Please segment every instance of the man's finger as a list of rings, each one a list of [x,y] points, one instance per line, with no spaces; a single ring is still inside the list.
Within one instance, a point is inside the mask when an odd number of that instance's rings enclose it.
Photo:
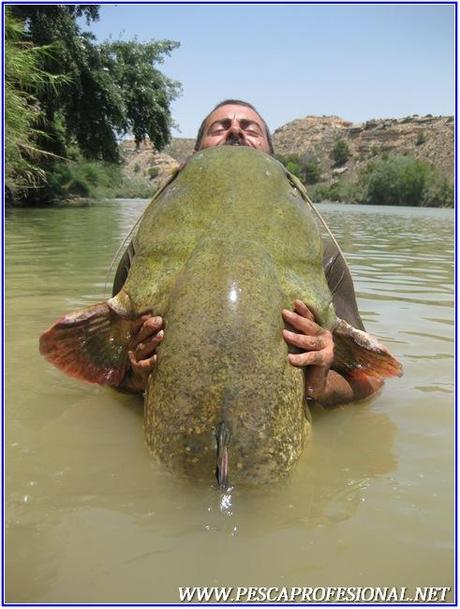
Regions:
[[[297,299],[294,303],[294,307],[295,311],[301,315],[303,317],[315,322],[315,318],[313,314],[307,306],[303,301]]]
[[[157,334],[150,338],[140,343],[133,349],[135,356],[138,361],[147,357],[150,357],[163,339],[164,337],[164,331],[160,330]]]
[[[132,351],[128,351],[128,355],[134,374],[147,374],[152,371],[156,363],[157,359],[157,354],[155,354],[151,357],[147,359],[143,359],[139,361],[136,359],[134,354]]]
[[[304,334],[312,335],[313,336],[324,332],[324,329],[315,322],[300,315],[294,312],[284,309],[282,312],[284,320],[296,329],[300,331]]]
[[[309,351],[314,350],[320,350],[326,347],[325,341],[323,337],[319,335],[313,336],[303,334],[299,334],[287,330],[283,330],[283,335],[286,341],[290,344]]]
[[[136,333],[148,319],[152,317],[152,315],[147,313],[135,319],[132,323],[133,323],[132,330]]]
[[[326,359],[324,355],[324,351],[310,351],[305,353],[296,354],[288,353],[288,359],[291,364],[297,367],[301,367],[313,365],[322,366],[328,365]]]
[[[144,341],[147,338],[158,332],[162,328],[163,324],[163,319],[157,315],[153,317],[147,317],[147,318],[142,325],[138,333],[133,338],[134,342],[137,343]]]

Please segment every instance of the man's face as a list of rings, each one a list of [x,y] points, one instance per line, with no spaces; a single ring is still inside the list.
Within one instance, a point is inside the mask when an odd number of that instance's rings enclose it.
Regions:
[[[213,112],[207,121],[203,138],[201,142],[200,149],[217,146],[226,145],[236,145],[249,146],[265,152],[270,153],[270,148],[265,129],[262,121],[259,115],[250,108],[244,106],[229,104],[220,107]]]

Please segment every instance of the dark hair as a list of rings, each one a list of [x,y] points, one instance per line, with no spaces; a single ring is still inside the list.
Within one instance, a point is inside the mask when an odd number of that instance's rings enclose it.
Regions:
[[[219,108],[225,105],[235,105],[244,106],[249,108],[256,112],[261,120],[265,129],[266,134],[269,146],[270,153],[273,154],[274,152],[272,141],[268,125],[253,105],[249,103],[242,100],[232,99],[226,99],[215,106],[211,111],[204,119],[201,124],[197,135],[194,149],[195,151],[199,150],[204,134],[207,122],[212,113]]]

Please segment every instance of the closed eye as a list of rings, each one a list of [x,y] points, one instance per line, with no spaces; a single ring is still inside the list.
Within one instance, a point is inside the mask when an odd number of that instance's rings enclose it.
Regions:
[[[262,130],[260,126],[255,122],[243,119],[240,122],[240,126],[242,130],[251,135],[258,136],[262,136]]]
[[[222,133],[229,129],[231,125],[231,120],[229,119],[225,119],[214,122],[208,129],[208,134],[212,135],[216,135],[220,133]]]

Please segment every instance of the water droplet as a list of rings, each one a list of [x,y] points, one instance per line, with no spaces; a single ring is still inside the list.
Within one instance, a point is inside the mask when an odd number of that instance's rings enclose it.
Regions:
[[[220,506],[222,511],[225,510],[226,510],[232,506],[231,495],[229,494],[224,494],[221,499]]]

